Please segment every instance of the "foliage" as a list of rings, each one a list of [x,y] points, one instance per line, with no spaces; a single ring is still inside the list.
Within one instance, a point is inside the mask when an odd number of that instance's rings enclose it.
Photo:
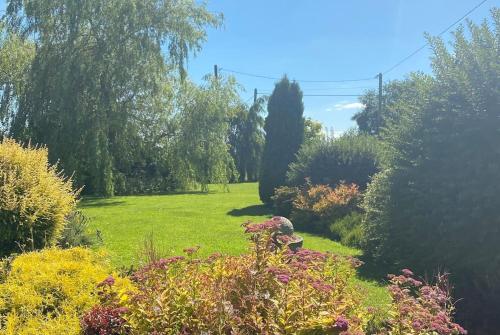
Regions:
[[[16,111],[20,96],[22,96],[28,79],[29,70],[34,54],[34,44],[24,40],[14,33],[8,32],[3,23],[0,23],[0,138],[2,138],[8,130]]]
[[[126,325],[126,321],[123,316],[125,309],[117,307],[103,306],[96,305],[88,312],[84,315],[81,321],[83,333],[85,335],[125,335],[129,333],[128,327]]]
[[[203,333],[264,334],[317,334],[328,332],[335,334],[343,331],[360,332],[366,322],[367,309],[360,304],[361,295],[351,280],[360,261],[303,249],[294,254],[286,248],[277,251],[271,235],[277,229],[276,221],[270,220],[262,224],[251,224],[246,226],[246,230],[251,236],[251,250],[249,254],[232,257],[225,257],[215,254],[205,260],[196,259],[197,248],[185,249],[186,257],[173,257],[160,260],[141,269],[133,275],[138,291],[124,301],[104,301],[104,306],[113,305],[127,308],[122,316],[132,329],[131,334],[153,333],[158,334],[199,334]]]
[[[313,185],[308,182],[303,188],[294,201],[291,217],[293,223],[299,228],[307,231],[329,235],[330,231],[329,228],[331,223],[349,214],[357,209],[361,198],[361,194],[358,188],[355,184],[347,184],[341,183],[334,189],[326,185]]]
[[[399,266],[405,263],[421,273],[443,268],[450,271],[456,294],[465,299],[458,306],[458,312],[465,325],[476,333],[494,333],[499,327],[497,315],[493,311],[498,304],[500,276],[500,258],[491,255],[499,255],[500,230],[498,186],[498,172],[500,168],[500,152],[497,145],[500,140],[500,57],[498,57],[500,29],[500,10],[492,10],[492,26],[486,23],[480,26],[469,24],[470,37],[460,28],[454,33],[453,50],[449,52],[440,38],[429,38],[434,52],[433,65],[435,80],[429,99],[423,107],[404,115],[398,123],[390,128],[384,136],[388,149],[386,168],[369,186],[364,204],[367,214],[365,252],[380,263]]]
[[[109,277],[99,285],[99,303],[82,316],[84,335],[107,334],[290,334],[374,334],[457,335],[466,333],[460,326],[452,321],[453,305],[443,276],[433,285],[416,280],[410,270],[404,269],[401,276],[390,276],[392,300],[389,313],[367,306],[363,302],[363,290],[353,280],[356,270],[362,263],[358,259],[303,249],[293,252],[287,247],[285,238],[278,244],[276,237],[280,221],[274,218],[261,223],[247,223],[243,226],[251,241],[249,253],[237,256],[223,256],[217,253],[205,259],[197,258],[198,247],[184,249],[185,255],[159,259],[141,268],[131,276],[136,286],[124,294],[117,287],[113,277]]]
[[[263,128],[264,120],[261,115],[263,111],[263,105],[266,99],[260,98],[250,107],[241,108],[235,116],[231,119],[230,126],[229,142],[230,146],[230,151],[239,174],[239,181],[256,181],[258,178],[258,172],[260,167],[260,163],[264,142],[264,137]]]
[[[304,140],[304,126],[302,94],[298,83],[289,81],[286,75],[281,81],[276,84],[268,102],[268,114],[265,121],[264,129],[266,134],[259,181],[259,194],[261,199],[264,203],[269,204],[275,188],[284,185],[286,181],[286,172],[290,163],[295,160],[295,155],[298,151]]]
[[[351,131],[339,138],[333,139],[324,138],[311,142],[305,144],[298,152],[296,161],[290,164],[287,175],[289,183],[293,185],[300,185],[304,183],[305,178],[309,178],[313,184],[327,184],[333,187],[342,181],[349,183],[355,183],[363,190],[369,181],[371,176],[378,171],[378,166],[380,147],[378,141],[373,137]]]
[[[276,188],[274,194],[271,198],[273,202],[274,214],[280,216],[289,217],[293,209],[293,203],[299,194],[301,189],[297,187],[281,186],[281,187]]]
[[[454,312],[454,306],[450,296],[450,292],[447,275],[438,275],[436,284],[425,283],[416,279],[412,271],[408,269],[403,269],[401,276],[389,275],[390,283],[389,290],[393,300],[393,306],[392,319],[389,321],[391,329],[390,334],[396,335],[417,334],[445,334],[454,335],[467,334],[467,331],[451,320]]]
[[[76,197],[79,192],[72,189],[72,180],[63,177],[56,167],[49,164],[47,149],[28,146],[25,148],[11,139],[4,139],[0,144],[0,255],[5,255],[17,251],[38,249],[54,244],[64,228],[66,217],[76,206]]]
[[[370,90],[361,96],[359,100],[364,106],[362,110],[354,115],[352,118],[357,124],[360,131],[370,135],[379,135],[383,129],[399,122],[402,114],[410,112],[423,106],[430,93],[434,80],[432,76],[417,72],[412,72],[404,80],[394,80],[384,83],[382,97],[382,110],[379,114],[378,107],[378,91]]]
[[[163,131],[156,132],[154,138],[144,140],[151,130],[157,130],[150,121],[165,121],[175,75],[173,70],[179,70],[181,79],[185,77],[184,62],[191,51],[199,51],[206,37],[205,28],[219,25],[220,17],[209,12],[204,5],[193,1],[143,0],[124,0],[74,2],[45,0],[9,0],[7,4],[6,19],[9,28],[35,45],[36,52],[30,68],[28,85],[19,99],[19,107],[14,116],[10,133],[17,138],[26,139],[30,138],[36,143],[43,143],[51,148],[50,157],[51,162],[59,159],[65,171],[74,172],[78,185],[86,185],[86,192],[93,194],[110,195],[114,193],[115,175],[130,167],[119,163],[135,164],[141,153],[147,153],[159,149],[155,140],[163,135]],[[149,147],[138,153],[136,143]]]
[[[304,123],[304,143],[313,142],[321,139],[325,137],[323,131],[323,126],[321,123],[310,118],[305,118]]]
[[[80,211],[76,210],[71,213],[67,216],[67,223],[62,231],[60,236],[57,241],[57,245],[62,248],[85,247],[90,247],[96,242],[93,237],[89,233],[89,229],[88,225],[89,219]]]
[[[179,131],[175,138],[173,159],[176,163],[176,176],[187,184],[200,183],[202,191],[207,192],[210,183],[218,183],[227,184],[237,172],[235,168],[233,159],[230,154],[228,141],[229,129],[229,121],[242,106],[237,93],[238,86],[233,78],[216,78],[209,75],[204,86],[198,87],[189,83],[185,83],[183,91],[185,95],[181,98],[178,117],[179,121]]]
[[[62,334],[75,335],[80,334],[79,316],[98,302],[98,298],[96,294],[96,286],[108,276],[110,270],[103,256],[82,248],[76,248],[67,250],[53,249],[47,249],[43,251],[27,253],[19,256],[12,261],[8,275],[4,281],[0,283],[0,334],[5,335]],[[116,291],[126,291],[131,290],[131,284],[127,280],[117,279],[115,287]]]
[[[364,238],[363,219],[363,214],[357,211],[353,211],[345,216],[333,222],[330,226],[330,231],[334,238],[337,239],[344,245],[356,248],[360,248]]]

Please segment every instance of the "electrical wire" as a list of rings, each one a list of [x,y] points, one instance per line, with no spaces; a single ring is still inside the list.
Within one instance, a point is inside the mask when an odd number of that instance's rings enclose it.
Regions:
[[[376,79],[371,77],[371,78],[348,79],[336,80],[308,80],[298,79],[294,79],[292,80],[296,82],[309,83],[334,83],[351,82],[366,81]],[[281,78],[264,75],[255,74],[251,73],[234,70],[229,69],[225,68],[220,68],[220,71],[223,71],[236,74],[260,78],[272,80],[280,80]]]
[[[376,79],[378,75],[374,77],[360,78],[351,79],[331,80],[315,80],[293,79],[297,82],[308,83],[337,83],[354,82],[367,81]],[[436,36],[441,36],[447,32],[457,24],[463,20],[473,12],[489,0],[483,0],[468,11],[458,19],[448,26]],[[280,80],[281,78],[265,75],[256,74],[252,73],[235,70],[224,68],[220,68],[220,71],[223,71],[236,74],[253,77],[271,80]],[[426,43],[418,48],[386,70],[382,74],[386,74],[390,72],[427,47],[430,43]],[[358,95],[334,95],[304,94],[304,96],[360,96]]]
[[[488,1],[489,0],[483,0],[475,6],[458,19],[451,24],[438,34],[437,36],[441,36],[447,32],[457,24],[459,23],[469,15],[484,4],[484,3]],[[425,48],[430,44],[426,43],[399,61],[394,65],[389,68],[385,71],[383,73],[384,75],[390,72],[403,63]]]

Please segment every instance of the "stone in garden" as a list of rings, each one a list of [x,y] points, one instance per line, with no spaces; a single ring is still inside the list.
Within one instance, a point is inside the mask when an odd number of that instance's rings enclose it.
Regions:
[[[278,238],[278,236],[289,236],[291,240],[288,244],[288,247],[293,251],[295,251],[302,247],[303,243],[303,238],[299,236],[294,234],[294,230],[292,222],[288,219],[280,216],[275,216],[277,217],[273,217],[273,220],[278,221],[279,225],[278,230],[276,234]]]
[[[294,234],[294,230],[292,222],[288,219],[284,217],[280,216],[276,216],[272,219],[279,222],[278,234],[283,235],[291,236]]]

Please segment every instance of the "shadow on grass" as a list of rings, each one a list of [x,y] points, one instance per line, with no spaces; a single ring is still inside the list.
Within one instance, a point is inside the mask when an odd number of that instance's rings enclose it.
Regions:
[[[237,209],[233,209],[226,213],[229,215],[234,216],[251,216],[272,215],[272,208],[262,204],[260,205],[253,205],[246,207]]]
[[[85,200],[80,203],[78,207],[83,208],[102,207],[107,207],[118,206],[126,202],[124,201],[108,201],[105,199],[99,200],[95,199],[97,200]]]
[[[387,275],[392,272],[386,265],[382,265],[374,263],[372,259],[362,255],[358,258],[365,263],[357,269],[358,276],[363,279],[375,281],[381,284],[386,285],[388,280]]]

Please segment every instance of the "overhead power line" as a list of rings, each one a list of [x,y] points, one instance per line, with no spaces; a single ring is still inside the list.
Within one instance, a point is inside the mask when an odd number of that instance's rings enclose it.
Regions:
[[[356,97],[363,96],[360,94],[303,94],[303,96],[325,97]],[[273,92],[258,92],[259,95],[268,95],[272,93]]]
[[[489,0],[483,0],[475,6],[458,19],[451,24],[438,34],[437,36],[441,36],[447,32],[452,28],[463,20],[473,12],[480,7],[486,2]],[[382,73],[384,74],[384,75],[390,72],[409,59],[422,50],[426,48],[429,44],[430,43],[425,43],[425,44],[418,48],[407,56],[402,59],[392,66]]]
[[[292,79],[297,82],[308,83],[334,83],[351,82],[355,82],[372,80],[375,78],[372,77],[368,78],[347,79],[335,80],[312,80],[296,79]],[[221,68],[218,70],[247,76],[273,80],[279,80],[282,78],[276,77],[256,74],[245,72],[223,68]]]

